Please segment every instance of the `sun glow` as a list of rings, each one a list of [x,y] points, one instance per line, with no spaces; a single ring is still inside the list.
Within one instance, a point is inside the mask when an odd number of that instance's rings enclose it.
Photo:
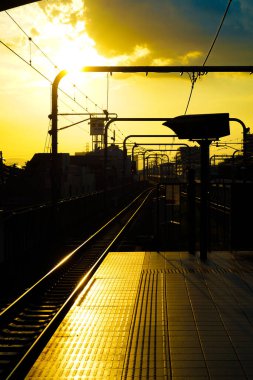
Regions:
[[[53,53],[55,56],[58,63],[58,67],[61,69],[71,70],[71,71],[80,69],[84,66],[89,65],[100,65],[105,64],[106,59],[100,55],[98,53],[95,46],[95,42],[90,38],[88,36],[84,31],[80,31],[75,28],[71,28],[72,30],[70,34],[70,26],[68,25],[62,25],[60,28],[60,34],[66,36],[65,40],[56,38],[55,45]],[[54,36],[57,35],[53,32],[55,26],[51,25],[51,31]],[[57,29],[59,35],[59,26]]]
[[[184,33],[176,34],[176,44],[172,35],[167,35],[164,28],[143,30],[137,13],[133,20],[137,24],[126,31],[116,13],[125,7],[124,1],[119,7],[109,8],[103,1],[81,0],[64,1],[54,0],[43,0],[32,4],[14,8],[9,12],[17,24],[5,12],[0,12],[1,40],[23,59],[1,45],[0,91],[1,99],[1,147],[5,158],[15,163],[24,162],[30,159],[33,153],[45,150],[48,134],[48,116],[51,112],[51,84],[62,69],[68,72],[59,85],[59,112],[79,112],[80,104],[90,112],[99,112],[104,109],[109,109],[122,117],[133,116],[159,117],[164,114],[174,116],[182,114],[189,98],[191,83],[188,75],[148,75],[144,73],[129,75],[117,73],[110,74],[94,72],[84,73],[86,66],[160,65],[191,65],[203,62],[206,50],[202,43],[190,44]],[[198,79],[191,99],[189,113],[231,112],[232,116],[243,120],[247,126],[251,123],[252,83],[248,75],[231,73],[209,74]],[[84,143],[90,139],[88,123],[64,130],[59,136],[61,152],[83,151]],[[140,133],[153,133],[153,125],[138,126],[138,130],[143,128]],[[217,62],[228,63],[230,58],[224,45],[224,53]],[[59,117],[60,127],[72,123],[67,118]],[[212,57],[214,64],[219,52],[217,45]],[[142,10],[141,2],[135,2],[136,8]],[[250,59],[250,48],[246,55],[246,64]],[[132,133],[126,124],[124,134]],[[246,45],[241,51],[241,55],[245,54]],[[110,22],[113,13],[116,17],[112,18],[115,22]],[[107,20],[111,28],[106,27]],[[39,46],[39,50],[32,42]]]

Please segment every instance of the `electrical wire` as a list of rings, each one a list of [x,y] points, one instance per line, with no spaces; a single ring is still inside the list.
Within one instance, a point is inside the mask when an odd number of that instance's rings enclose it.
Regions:
[[[28,61],[19,54],[16,52],[1,40],[0,39],[0,43],[4,46],[19,58],[25,63],[28,65],[52,85],[52,81],[47,77],[39,70]],[[83,109],[88,112],[87,108],[83,107],[80,103],[73,99],[70,95],[60,88],[59,87],[59,91],[60,91],[66,96],[73,101],[79,106]],[[64,103],[63,100],[62,102]],[[65,104],[66,106],[66,103]]]
[[[4,46],[19,58],[30,67],[34,70],[52,85],[52,81],[48,78],[40,71],[31,64],[31,62],[29,62],[11,48],[2,41],[0,39],[0,43]],[[59,91],[63,92],[62,93],[73,101],[73,99],[70,95],[60,88],[59,87]],[[87,108],[84,107],[79,103],[75,100],[75,103],[81,107],[83,109],[88,112],[89,112]],[[47,149],[47,147],[48,139],[46,136],[44,148],[44,153]],[[84,121],[83,119],[82,121],[75,123],[65,127],[59,129],[65,129],[73,125],[79,124],[80,123]],[[67,103],[63,102],[63,100],[59,99],[64,105],[72,109]],[[48,137],[49,131],[49,130],[48,130],[47,135]]]
[[[212,51],[217,40],[219,34],[224,22],[228,12],[230,6],[232,2],[232,0],[229,0],[229,1],[223,16],[218,29],[215,36],[210,48],[204,61],[202,66],[204,67]],[[196,78],[194,75],[194,72],[193,75],[191,79],[191,86],[190,93],[188,98],[187,105],[185,111],[185,115],[186,115],[192,96],[194,88],[197,78],[201,77],[199,73]]]
[[[58,69],[58,65],[55,64],[50,58],[34,41],[25,31],[15,19],[11,16],[9,12],[5,11],[5,12],[8,16],[22,32],[28,39],[30,42],[34,44],[34,45],[48,61],[52,64],[55,69]],[[53,82],[50,80],[38,70],[33,66],[30,58],[30,62],[27,61],[18,54],[16,52],[1,41],[0,40],[1,43],[16,55],[20,58],[26,63],[34,69],[48,81],[51,83]],[[74,85],[79,92],[88,100],[96,106],[102,110],[102,107],[100,107],[90,98],[80,90]],[[78,103],[75,99],[68,95],[63,91],[62,92],[66,95],[73,101],[84,109],[86,109]]]
[[[187,103],[185,111],[185,114],[184,112],[185,116],[188,110],[189,105],[192,97],[192,95],[194,88],[197,78],[195,75],[195,72],[194,74],[193,72],[192,77],[190,77],[191,83],[191,88]],[[191,75],[188,72],[189,76]]]
[[[109,73],[107,73],[107,98],[106,96],[107,102],[107,110],[109,113]]]
[[[24,33],[31,43],[33,43],[36,47],[49,62],[53,65],[55,69],[58,69],[58,66],[49,58],[47,54],[42,51],[42,50],[34,41],[25,31],[17,22],[9,13],[10,12],[6,11],[5,12],[8,16],[16,25],[20,30]]]
[[[86,100],[87,100],[98,108],[102,111],[103,111],[103,108],[99,106],[90,98],[78,88],[76,86],[76,88],[80,94],[84,96]],[[87,111],[88,113],[88,110]]]
[[[229,0],[229,2],[227,6],[224,14],[219,27],[216,34],[214,39],[209,50],[205,59],[203,63],[203,65],[204,67],[211,53],[211,51],[212,51],[217,39],[223,24],[227,15],[229,9],[232,2],[232,0]]]
[[[0,40],[0,43],[4,46],[14,54],[25,63],[28,65],[46,80],[52,85],[52,81],[38,69],[32,64],[32,53],[31,44],[33,44],[55,69],[58,69],[58,65],[56,65],[53,61],[35,42],[26,32],[16,20],[11,16],[9,12],[5,11],[8,16],[22,32],[28,39],[30,43],[30,61],[28,61],[10,47],[7,44]],[[85,94],[73,83],[74,88],[83,96],[84,96],[86,100],[93,104],[94,106],[103,111],[103,108],[98,106],[98,104]],[[79,106],[86,111],[89,112],[87,107],[83,107],[79,102],[77,102],[74,94],[74,98],[67,93],[59,87],[59,91],[70,99],[75,102],[75,104]],[[79,124],[90,119],[85,119],[60,128],[57,130],[63,130],[68,128]],[[107,75],[107,91],[106,95],[107,109],[108,111],[109,95],[109,72]],[[49,143],[50,135],[49,129],[47,135],[45,142],[44,148],[44,152],[48,150],[47,145]],[[64,105],[70,108],[74,112],[71,106],[66,103],[61,99],[58,100],[64,104]],[[124,134],[118,129],[118,130],[125,139]]]
[[[117,128],[118,132],[122,135],[123,139],[122,141],[125,140],[126,137],[114,122],[114,127]],[[135,142],[130,139],[129,138],[129,142],[134,144]]]
[[[25,35],[29,40],[43,55],[54,67],[54,68],[58,68],[58,66],[50,59],[48,55],[43,52],[43,51],[25,31],[15,19],[11,16],[9,12],[5,11],[5,12],[8,16]],[[80,93],[90,102],[96,107],[103,111],[103,108],[98,106],[94,101],[85,94],[74,84],[73,83],[74,88]],[[107,73],[107,91],[106,95],[107,109],[108,111],[109,103],[109,73]],[[68,94],[64,91],[60,89],[61,91],[78,105],[82,108],[89,112],[87,107],[85,108],[80,104],[76,101],[75,97],[73,98]],[[79,121],[81,122],[74,123],[68,126],[60,128],[59,130],[62,129],[68,128],[72,126],[80,123],[84,121]],[[30,66],[35,69],[31,62],[31,58],[29,63],[28,62],[22,58],[22,60],[26,62]],[[123,138],[125,138],[124,134],[118,129],[121,134],[122,134]],[[52,82],[49,79],[44,76],[50,83]],[[67,104],[62,101],[62,103],[66,105],[70,108]],[[21,58],[18,54],[14,53],[17,55]],[[42,75],[42,73],[38,71],[41,75]],[[129,141],[133,143],[130,139]]]
[[[48,78],[40,71],[37,69],[29,62],[21,56],[11,48],[7,45],[1,40],[0,39],[0,43],[4,46],[19,58],[28,65],[32,68],[46,80],[51,84],[52,84],[52,81]]]

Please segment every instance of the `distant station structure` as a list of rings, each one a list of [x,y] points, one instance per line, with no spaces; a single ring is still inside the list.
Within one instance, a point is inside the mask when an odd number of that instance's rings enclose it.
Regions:
[[[90,134],[92,138],[92,150],[95,151],[96,149],[100,149],[104,148],[104,134],[105,128],[104,121],[105,119],[94,117],[93,116],[90,120]]]

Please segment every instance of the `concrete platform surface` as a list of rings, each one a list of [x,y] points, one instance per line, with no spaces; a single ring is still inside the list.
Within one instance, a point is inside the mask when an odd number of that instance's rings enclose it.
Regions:
[[[210,252],[206,263],[184,252],[111,252],[85,288],[27,375],[25,379],[183,379],[223,379],[253,379],[253,253]]]

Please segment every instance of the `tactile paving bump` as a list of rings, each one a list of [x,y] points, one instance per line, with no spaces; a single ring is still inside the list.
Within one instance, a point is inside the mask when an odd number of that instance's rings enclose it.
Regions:
[[[253,350],[253,279],[249,273],[240,273],[239,266],[234,273],[229,270],[235,263],[227,257],[220,255],[211,260],[206,264],[200,263],[188,253],[156,252],[111,252],[81,294],[31,369],[26,379],[171,379],[179,380],[192,379],[236,380],[253,378],[252,354]],[[217,272],[217,265],[222,269]]]

